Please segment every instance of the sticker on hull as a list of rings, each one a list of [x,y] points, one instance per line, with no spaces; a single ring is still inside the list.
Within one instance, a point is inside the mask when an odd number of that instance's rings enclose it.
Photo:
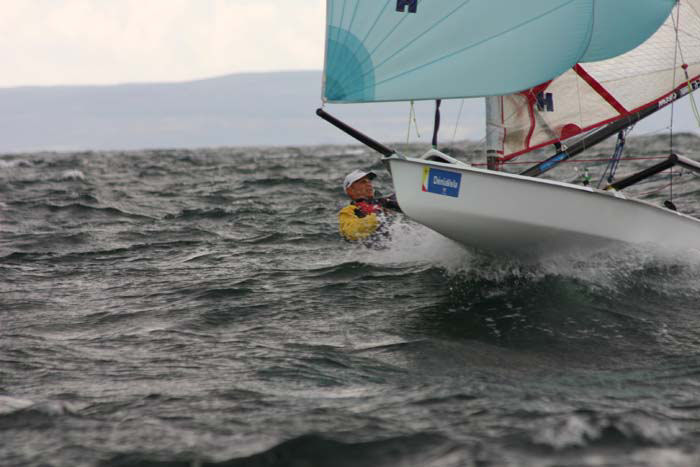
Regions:
[[[422,181],[422,191],[453,197],[458,197],[461,184],[461,175],[462,174],[429,167],[424,167]]]

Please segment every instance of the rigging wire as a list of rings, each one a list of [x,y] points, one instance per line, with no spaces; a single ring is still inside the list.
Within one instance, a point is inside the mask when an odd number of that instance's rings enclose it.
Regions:
[[[460,119],[462,114],[464,103],[464,99],[462,99],[458,113],[457,119],[456,120],[454,129],[451,142],[451,146],[454,146],[455,138],[456,140],[456,135],[458,128]]]
[[[406,144],[410,144],[410,137],[412,122],[416,132],[417,137],[419,138],[421,137],[419,132],[414,105],[414,100],[410,100],[410,105],[408,121]]]
[[[690,104],[696,119],[699,127],[700,125],[700,112],[695,101],[693,93],[694,90],[691,84],[688,72],[688,65],[684,57],[683,50],[680,43],[679,31],[680,27],[680,20],[679,16],[680,12],[680,4],[679,2],[678,10],[678,14],[675,20],[671,14],[671,18],[673,21],[676,34],[676,40],[677,50],[680,55],[682,63],[682,67],[688,87]],[[675,86],[675,76],[674,78],[674,88]]]
[[[675,35],[674,54],[672,83],[671,84],[671,90],[675,89],[676,78],[679,48],[679,33],[680,11],[680,3],[678,3],[675,20],[671,14],[671,16],[673,23]],[[669,141],[670,147],[669,151],[673,154],[673,126],[674,120],[675,100],[671,102],[670,115],[670,120]]]
[[[611,184],[615,177],[616,173],[622,154],[624,150],[626,140],[626,136],[631,132],[634,127],[634,124],[625,130],[621,131],[619,135],[619,146],[616,146],[616,157],[611,162],[610,173],[608,179]]]
[[[680,47],[679,36],[680,12],[680,2],[677,3],[676,18],[674,19],[672,14],[671,17],[674,25],[675,37],[674,55],[673,78],[671,89],[675,89],[676,83],[677,61]],[[670,153],[673,153],[673,125],[674,121],[675,99],[671,104],[670,128],[669,135]],[[672,199],[673,201],[673,168],[670,169],[670,181],[669,185],[670,189],[668,202],[673,206]],[[681,61],[683,59],[681,50]]]
[[[637,197],[642,197],[657,193],[662,191],[669,187],[672,184],[670,183],[667,184],[661,187],[646,192],[638,193],[633,196]]]
[[[693,93],[693,89],[691,84],[687,70],[688,65],[684,63],[683,67],[685,74],[689,92],[689,98],[697,123],[700,128],[700,112],[695,101]]]
[[[626,140],[626,136],[634,126],[631,126],[626,129],[619,132],[614,154],[609,160],[609,162],[599,180],[597,184],[596,188],[600,188],[602,183],[609,171],[610,172],[607,178],[608,183],[612,183],[624,150]]]

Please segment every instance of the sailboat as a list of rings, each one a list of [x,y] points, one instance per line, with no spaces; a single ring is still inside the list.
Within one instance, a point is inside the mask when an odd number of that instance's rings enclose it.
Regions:
[[[671,153],[666,160],[617,181],[609,176],[609,183],[601,188],[541,178],[542,174],[613,135],[619,136],[609,167],[619,164],[627,130],[641,120],[700,88],[700,0],[346,0],[327,0],[325,56],[322,98],[324,105],[316,114],[381,154],[391,175],[398,202],[408,217],[466,246],[486,250],[540,254],[580,246],[607,244],[611,242],[648,243],[700,250],[700,219],[678,212],[672,202],[660,206],[625,195],[624,189],[674,166],[700,173],[699,162]],[[406,157],[327,113],[325,104],[436,100],[436,123],[442,99],[485,98],[487,167],[473,166],[432,148],[420,157]],[[556,154],[519,173],[508,173],[502,167],[514,158],[551,146]]]

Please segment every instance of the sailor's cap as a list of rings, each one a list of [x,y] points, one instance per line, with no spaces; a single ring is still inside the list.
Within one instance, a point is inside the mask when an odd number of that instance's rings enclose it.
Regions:
[[[376,174],[373,172],[367,172],[357,169],[352,172],[346,176],[343,182],[343,188],[346,193],[348,188],[354,183],[359,180],[365,177],[369,177],[370,180],[376,178]]]

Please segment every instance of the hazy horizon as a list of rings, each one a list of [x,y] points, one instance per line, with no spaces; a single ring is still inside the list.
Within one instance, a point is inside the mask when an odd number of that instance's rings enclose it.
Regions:
[[[354,140],[316,116],[315,111],[321,104],[321,70],[302,71],[245,72],[178,82],[139,82],[116,84],[0,87],[0,101],[5,111],[0,116],[0,153],[135,150],[142,149],[267,146],[310,146],[328,144],[358,144]],[[326,110],[376,139],[388,143],[406,142],[408,126],[409,103],[327,104]],[[441,108],[442,120],[440,139],[442,145],[464,140],[481,141],[485,135],[483,98],[444,101]],[[411,128],[410,141],[429,143],[432,133],[434,102],[420,101],[415,103],[418,132]],[[675,108],[674,132],[699,132],[688,99],[683,99]],[[666,131],[670,120],[670,107],[639,123],[635,135]]]

